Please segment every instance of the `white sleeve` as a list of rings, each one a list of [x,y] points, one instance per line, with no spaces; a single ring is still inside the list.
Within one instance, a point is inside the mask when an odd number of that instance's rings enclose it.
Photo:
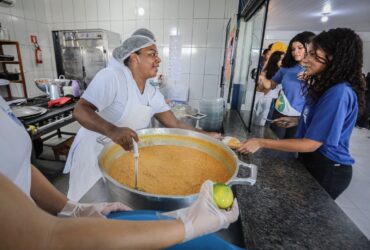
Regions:
[[[110,69],[106,68],[98,72],[91,82],[89,84],[85,92],[83,93],[82,98],[83,98],[97,107],[98,111],[100,111],[112,104],[117,94],[118,89],[117,84],[117,80],[114,73]]]
[[[154,95],[151,100],[152,105],[151,105],[154,110],[154,113],[161,113],[170,110],[170,109],[169,105],[165,102],[165,99],[161,92],[157,89],[155,89],[155,91]]]

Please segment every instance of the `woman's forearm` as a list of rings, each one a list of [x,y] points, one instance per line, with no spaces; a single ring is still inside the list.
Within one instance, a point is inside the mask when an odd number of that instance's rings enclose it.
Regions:
[[[65,205],[67,201],[66,196],[56,189],[42,174],[36,167],[32,166],[31,169],[31,196],[38,206],[45,211],[51,214],[56,215],[62,210]]]
[[[258,139],[261,147],[271,149],[283,151],[288,152],[312,152],[316,150],[320,147],[322,143],[309,139],[303,138],[299,138],[301,139],[284,139],[280,140],[264,139]]]

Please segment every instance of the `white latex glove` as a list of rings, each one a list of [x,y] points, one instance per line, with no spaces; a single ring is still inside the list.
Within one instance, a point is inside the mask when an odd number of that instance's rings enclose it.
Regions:
[[[131,208],[119,202],[109,203],[75,203],[71,201],[67,201],[66,205],[58,215],[58,216],[69,217],[97,217],[106,218],[105,216],[109,214],[110,212],[119,211],[125,211],[132,210]]]
[[[185,241],[207,234],[215,232],[228,227],[231,223],[236,221],[239,215],[239,211],[237,201],[235,198],[234,200],[232,208],[228,211],[221,209],[219,209],[213,200],[213,182],[208,180],[204,182],[201,188],[198,199],[189,207],[169,212],[162,214],[164,215],[176,218],[181,219],[184,224],[185,228]]]

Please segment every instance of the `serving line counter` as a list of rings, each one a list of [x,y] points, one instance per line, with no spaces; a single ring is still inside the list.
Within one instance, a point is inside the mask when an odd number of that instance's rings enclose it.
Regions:
[[[297,160],[288,154],[263,149],[253,155],[243,156],[239,155],[239,159],[247,163],[253,163],[258,166],[257,182],[254,186],[244,185],[236,185],[234,190],[238,199],[240,211],[240,218],[238,222],[233,224],[230,230],[226,231],[223,236],[230,241],[240,246],[244,245],[249,249],[370,249],[370,243],[357,227],[337,205]],[[248,137],[272,137],[273,135],[270,130],[263,127],[255,127],[250,135],[246,133],[236,112],[231,111],[226,114],[224,122],[225,135],[234,136],[242,140]],[[103,181],[99,180],[80,201],[82,202],[94,202],[113,201]],[[250,172],[246,169],[241,169],[238,175],[242,177],[248,177]]]
[[[236,194],[239,203],[242,228],[246,248],[251,249],[359,249],[370,249],[370,242],[335,202],[300,163],[291,154],[263,149],[254,154],[245,156],[238,155],[241,160],[258,166],[257,181],[254,186],[236,186]],[[273,138],[274,136],[270,129],[263,127],[253,127],[251,133],[247,134],[242,127],[241,121],[235,111],[230,111],[224,121],[224,130],[226,135],[235,136],[242,140],[246,138],[258,137]]]

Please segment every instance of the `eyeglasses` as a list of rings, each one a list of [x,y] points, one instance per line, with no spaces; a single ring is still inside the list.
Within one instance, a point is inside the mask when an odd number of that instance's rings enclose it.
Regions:
[[[319,56],[313,51],[312,50],[310,51],[305,53],[305,57],[308,58],[310,57],[315,59],[318,62],[324,64],[328,64],[328,61],[330,61],[326,58]]]

